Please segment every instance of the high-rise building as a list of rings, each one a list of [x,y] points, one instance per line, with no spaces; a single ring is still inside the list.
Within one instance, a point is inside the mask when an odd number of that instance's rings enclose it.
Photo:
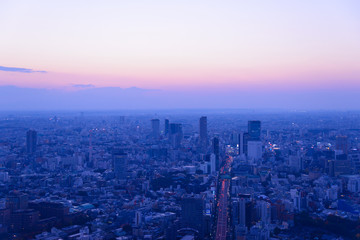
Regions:
[[[255,219],[254,218],[254,213],[253,215],[254,210],[253,207],[254,203],[252,199],[250,194],[240,194],[236,197],[232,198],[232,215],[233,225],[234,225],[241,228],[245,228],[245,229],[241,229],[246,232],[246,227],[250,227],[252,223]],[[242,234],[236,234],[239,235],[244,235]]]
[[[359,173],[360,171],[360,152],[356,150],[351,151],[348,155],[348,159],[350,160],[352,167],[356,173]]]
[[[164,130],[165,137],[166,136],[169,134],[170,124],[169,120],[167,119],[165,119]]]
[[[158,119],[153,119],[151,120],[152,132],[152,136],[154,139],[158,139],[160,136],[160,120]]]
[[[244,132],[240,132],[238,135],[239,139],[238,142],[239,144],[238,149],[238,153],[240,156],[244,154],[245,154],[244,149]]]
[[[338,154],[340,155],[335,155],[334,166],[334,174],[335,176],[347,174],[351,174],[352,173],[351,162],[347,154]]]
[[[217,156],[215,154],[211,154],[210,157],[210,173],[216,173],[216,171],[217,171],[219,167],[218,166],[219,164]]]
[[[360,191],[360,177],[357,175],[352,175],[354,176],[350,176],[349,179],[347,186],[348,191],[355,193],[359,193]]]
[[[247,145],[248,145],[248,158],[252,160],[258,160],[262,158],[262,142],[260,141],[249,141]]]
[[[212,146],[215,159],[215,170],[218,171],[220,167],[220,152],[219,139],[218,137],[214,137],[212,142]]]
[[[127,176],[127,155],[123,150],[119,149],[115,149],[113,152],[113,165],[115,176],[119,179],[125,179]]]
[[[201,139],[207,140],[208,135],[207,130],[207,118],[206,116],[202,116],[199,121],[200,138]]]
[[[236,147],[239,143],[239,134],[237,132],[233,132],[232,134],[231,132],[230,140],[230,144],[234,147]]]
[[[262,223],[267,224],[269,224],[271,220],[271,207],[270,203],[267,202],[263,200],[259,201],[257,203],[258,216]]]
[[[26,136],[26,149],[28,154],[32,154],[35,153],[37,144],[37,132],[34,130],[28,130]]]
[[[342,151],[343,154],[347,154],[348,152],[348,137],[346,136],[337,136],[336,139],[336,147],[335,145],[336,150],[341,151]]]
[[[208,140],[207,123],[207,118],[206,116],[202,116],[199,121],[199,125],[200,139],[200,146],[202,150],[202,151],[206,151],[206,149],[208,144]]]
[[[203,239],[204,233],[204,217],[205,203],[204,196],[198,195],[184,195],[181,200],[181,222],[183,227],[188,228],[192,228],[198,231],[200,239]]]
[[[241,138],[240,140],[241,140],[239,145],[243,146],[242,147],[242,154],[248,155],[248,143],[251,139],[250,134],[248,133],[242,133],[244,134],[240,134]]]
[[[248,132],[250,136],[251,140],[255,141],[260,140],[261,132],[261,121],[248,121]]]
[[[240,225],[243,227],[247,226],[246,225],[246,199],[242,198],[234,198],[232,204],[232,210],[233,224],[236,225]]]
[[[213,140],[213,145],[212,143],[213,148],[213,152],[215,155],[219,155],[220,151],[219,144],[219,139],[218,137],[214,137]]]
[[[174,134],[182,132],[182,124],[176,123],[170,123],[170,134]]]
[[[181,146],[181,142],[183,137],[182,124],[175,123],[171,123],[170,126],[170,139],[171,143],[174,148],[179,148]]]

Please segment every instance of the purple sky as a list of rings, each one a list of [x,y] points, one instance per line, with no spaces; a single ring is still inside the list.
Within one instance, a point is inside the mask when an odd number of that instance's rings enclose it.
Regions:
[[[0,41],[0,86],[15,86],[22,88],[37,89],[41,92],[55,92],[60,94],[65,102],[75,97],[80,108],[86,100],[86,96],[78,97],[91,90],[101,98],[102,90],[92,89],[107,87],[153,89],[159,90],[156,96],[148,96],[148,92],[137,93],[136,97],[126,95],[123,91],[116,94],[124,94],[135,103],[133,107],[225,107],[238,107],[325,108],[358,109],[360,82],[360,2],[356,0],[314,0],[292,1],[284,0],[263,2],[259,0],[249,1],[230,0],[226,2],[207,0],[192,1],[188,0],[175,2],[162,0],[145,1],[94,1],[88,0],[70,1],[8,1],[0,2],[0,26],[2,30]],[[17,107],[21,107],[23,96],[16,96]],[[45,104],[40,101],[31,105],[40,107]],[[125,97],[115,95],[113,101]],[[107,107],[110,103],[105,103],[103,107]]]

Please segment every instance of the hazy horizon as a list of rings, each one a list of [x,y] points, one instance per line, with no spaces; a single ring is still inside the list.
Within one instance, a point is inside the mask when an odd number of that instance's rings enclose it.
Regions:
[[[169,108],[246,108],[315,109],[327,109],[336,110],[359,109],[360,93],[360,16],[357,11],[360,7],[359,1],[352,0],[288,1],[282,0],[274,2],[229,0],[226,4],[215,1],[191,1],[171,2],[160,0],[150,2],[94,1],[70,1],[52,2],[41,0],[36,2],[24,1],[3,1],[0,5],[0,24],[2,31],[0,42],[0,77],[1,97],[0,110],[13,109],[70,109]]]
[[[73,89],[22,88],[11,86],[0,86],[0,111],[18,110],[16,111],[29,110],[81,110],[85,111],[100,110],[126,110],[187,109],[250,109],[262,110],[266,109],[275,110],[296,110],[300,111],[327,110],[360,110],[358,103],[360,101],[360,97],[357,90],[349,91],[329,91],[331,90],[315,91],[310,89],[306,91],[289,91],[285,92],[279,91],[257,91],[249,92],[245,90],[221,91],[193,91],[189,92],[183,91],[149,89],[108,87],[104,88],[88,87]]]

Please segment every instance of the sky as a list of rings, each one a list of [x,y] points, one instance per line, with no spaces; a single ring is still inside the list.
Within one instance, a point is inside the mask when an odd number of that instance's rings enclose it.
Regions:
[[[60,89],[74,91],[80,86],[100,88],[107,87],[154,89],[169,92],[178,92],[195,95],[200,93],[217,94],[222,97],[239,91],[258,98],[265,92],[289,93],[312,92],[338,92],[354,94],[354,89],[360,89],[360,0],[303,0],[299,1],[279,0],[270,1],[256,0],[247,1],[239,0],[218,1],[208,0],[183,0],[179,1],[157,0],[106,1],[79,0],[75,1],[65,0],[59,1],[37,0],[0,0],[0,86],[16,86],[22,88]],[[347,101],[355,101],[353,97]]]

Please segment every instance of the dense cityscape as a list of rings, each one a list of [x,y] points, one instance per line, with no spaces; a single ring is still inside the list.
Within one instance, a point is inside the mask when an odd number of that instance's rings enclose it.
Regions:
[[[360,0],[278,0],[274,1],[252,0],[183,0],[179,1],[159,0],[75,0],[0,0],[0,240],[355,240],[360,238]]]
[[[2,113],[0,120],[0,239],[74,240],[127,239],[166,239],[170,240],[211,239],[243,239],[256,240],[279,239],[360,239],[360,171],[360,112],[271,112],[226,110],[222,111],[179,111],[137,112],[76,112]]]

